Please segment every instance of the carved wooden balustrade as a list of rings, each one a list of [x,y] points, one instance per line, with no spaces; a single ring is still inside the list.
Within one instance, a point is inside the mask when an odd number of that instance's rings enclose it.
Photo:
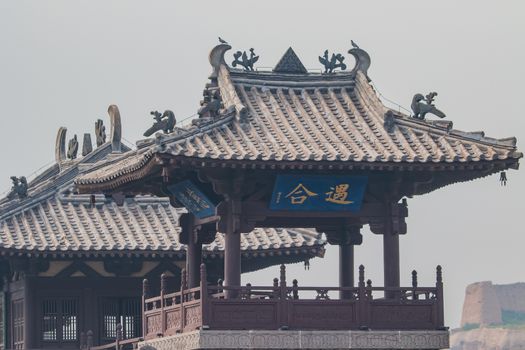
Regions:
[[[435,330],[444,328],[443,303],[443,288],[440,265],[437,268],[437,278],[435,287],[418,287],[416,271],[412,276],[412,286],[397,288],[374,287],[369,279],[365,284],[364,267],[360,265],[358,287],[311,287],[299,286],[296,279],[289,286],[286,281],[285,267],[281,265],[281,274],[280,279],[275,278],[273,286],[255,286],[229,287],[220,285],[212,286],[207,284],[205,266],[201,265],[201,286],[187,290],[184,270],[182,276],[181,291],[173,293],[165,293],[165,276],[161,276],[161,296],[148,298],[148,281],[144,280],[143,338],[148,339],[201,329],[228,330],[242,330],[246,329],[261,330],[291,329],[312,330]],[[345,299],[331,298],[333,293],[340,293]],[[235,297],[226,299],[224,292],[228,290]]]

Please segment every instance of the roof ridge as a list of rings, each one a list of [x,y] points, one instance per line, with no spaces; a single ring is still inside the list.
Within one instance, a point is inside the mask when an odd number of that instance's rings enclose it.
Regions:
[[[457,138],[458,139],[472,141],[492,146],[496,146],[512,150],[516,150],[516,137],[511,137],[500,139],[486,137],[484,131],[477,131],[471,132],[454,129],[452,129],[452,121],[449,121],[451,127],[449,128],[439,125],[440,120],[417,120],[400,113],[393,111],[396,119],[396,123],[411,127],[413,129],[420,131],[432,131],[444,135]],[[432,123],[437,122],[439,123]]]
[[[220,91],[220,95],[224,103],[224,106],[227,110],[231,108],[235,110],[238,116],[241,120],[246,116],[247,110],[246,106],[242,103],[235,89],[235,86],[231,78],[228,68],[225,64],[221,64],[218,74],[217,81],[218,86]]]
[[[58,194],[62,190],[69,186],[73,185],[75,178],[80,174],[88,172],[92,169],[93,164],[102,163],[97,166],[108,165],[111,163],[102,161],[112,154],[110,142],[106,142],[85,156],[74,160],[69,160],[61,165],[55,162],[50,166],[44,170],[36,177],[28,183],[28,196],[22,200],[18,199],[8,199],[7,195],[0,200],[0,220],[32,207],[54,195]],[[47,178],[45,176],[41,178],[46,172],[50,172],[58,167],[58,172]],[[100,155],[104,156],[92,164],[90,161]],[[89,169],[82,169],[82,165],[90,165]],[[130,150],[128,147],[124,146],[124,149]],[[125,152],[118,155],[127,153]]]

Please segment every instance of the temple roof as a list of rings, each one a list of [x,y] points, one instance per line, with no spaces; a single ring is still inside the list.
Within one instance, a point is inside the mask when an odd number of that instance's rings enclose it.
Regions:
[[[216,113],[201,113],[191,127],[181,128],[169,135],[157,135],[155,142],[151,139],[138,143],[139,149],[112,165],[82,176],[76,182],[80,188],[108,189],[140,178],[156,159],[155,155],[164,155],[226,165],[248,163],[253,167],[262,167],[276,163],[281,169],[317,166],[357,169],[411,168],[422,166],[446,166],[450,169],[465,169],[476,164],[503,160],[503,168],[515,167],[523,154],[517,151],[515,138],[496,139],[488,137],[482,132],[465,132],[453,129],[451,120],[421,120],[385,107],[371,85],[367,70],[371,59],[362,49],[355,48],[348,51],[357,59],[354,70],[331,73],[315,73],[304,71],[293,50],[289,49],[272,72],[235,69],[225,63],[224,54],[231,46],[219,44],[209,55],[214,72],[204,94],[212,95],[218,90],[223,108]]]
[[[122,152],[112,152],[112,146],[108,141],[83,158],[65,161],[53,165],[29,183],[27,197],[21,198],[10,195],[0,200],[0,255],[47,256],[65,257],[70,256],[127,256],[173,256],[184,257],[186,248],[179,240],[179,217],[186,209],[171,207],[169,199],[150,196],[137,196],[123,200],[123,204],[119,205],[109,197],[101,195],[81,195],[73,193],[73,182],[76,177],[101,164],[110,164],[131,151],[122,145]],[[312,229],[301,229],[259,228],[251,232],[241,234],[241,248],[245,257],[284,256],[300,261],[316,256],[323,256],[325,241],[320,233]],[[224,248],[223,235],[219,233],[213,242],[203,247],[205,257],[220,257]]]

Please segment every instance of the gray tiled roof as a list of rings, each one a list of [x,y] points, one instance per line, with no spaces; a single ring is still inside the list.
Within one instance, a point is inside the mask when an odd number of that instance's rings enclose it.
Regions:
[[[186,248],[179,241],[180,228],[178,222],[179,216],[186,210],[170,206],[169,199],[149,196],[138,196],[126,199],[121,207],[111,200],[102,195],[95,195],[95,204],[91,205],[91,195],[79,195],[72,192],[73,179],[86,168],[93,166],[86,163],[87,158],[72,162],[60,172],[55,165],[30,183],[29,196],[24,199],[0,199],[0,254],[62,255],[66,256],[80,255],[114,254],[183,256]],[[311,229],[260,229],[242,234],[241,245],[244,255],[298,255],[306,258],[323,254],[325,241],[321,234]],[[224,247],[223,235],[218,233],[214,242],[204,247],[205,255],[220,255]],[[94,152],[108,154],[109,149],[103,146]],[[103,162],[109,161],[107,156]]]
[[[209,161],[237,161],[258,163],[269,162],[285,164],[318,163],[376,166],[391,164],[398,166],[437,164],[452,165],[465,165],[478,163],[483,161],[516,160],[523,156],[516,150],[516,138],[497,139],[485,137],[483,132],[464,132],[452,129],[452,122],[420,120],[394,111],[392,127],[385,125],[385,114],[390,110],[383,105],[370,83],[365,72],[358,70],[328,74],[284,74],[272,72],[246,72],[230,68],[223,63],[216,68],[216,85],[220,92],[224,106],[223,115],[210,121],[203,120],[192,127],[166,137],[155,145],[146,141],[143,148],[116,163],[80,177],[77,181],[77,185],[101,184],[112,181],[128,182],[140,177],[138,171],[146,166],[155,154],[168,154],[174,156]]]

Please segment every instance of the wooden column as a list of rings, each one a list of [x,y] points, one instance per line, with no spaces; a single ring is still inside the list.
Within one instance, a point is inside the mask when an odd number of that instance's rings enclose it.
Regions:
[[[35,310],[37,310],[35,303],[34,292],[35,292],[34,285],[34,276],[28,272],[24,278],[24,349],[30,349],[35,348],[35,340],[38,339],[38,335],[36,333],[36,324],[38,321],[35,315]]]
[[[228,287],[232,286],[239,287],[241,284],[241,257],[239,221],[240,221],[240,201],[234,200],[230,200],[225,203],[226,208],[227,206],[225,221],[225,234],[224,271],[224,286]],[[236,298],[238,294],[236,291],[231,291],[225,290],[225,294],[226,298]]]
[[[241,282],[241,265],[240,242],[240,232],[230,231],[225,233],[225,245],[224,268],[224,286],[240,286]],[[235,298],[238,293],[231,291],[226,290],[225,293],[226,298]]]
[[[400,266],[399,243],[399,237],[398,233],[394,231],[392,217],[392,204],[389,202],[386,203],[386,211],[383,223],[383,241],[384,275],[384,287],[400,287]],[[385,294],[385,298],[394,298],[398,293],[390,293]]]
[[[98,324],[97,303],[98,301],[96,295],[92,287],[87,287],[83,289],[83,298],[85,311],[84,324],[80,326],[80,330],[86,332],[91,331],[95,339],[99,339],[98,337],[99,329]]]
[[[330,229],[329,227],[317,227],[318,230],[326,233],[329,244],[337,244],[339,247],[339,287],[346,287],[350,288],[354,287],[354,246],[362,244],[362,236],[360,232],[362,226],[360,223],[350,222],[343,222],[340,226],[334,229]],[[340,299],[352,299],[352,291],[340,291],[339,295]]]
[[[198,287],[200,283],[200,266],[202,258],[202,245],[198,242],[196,233],[193,231],[188,242],[187,247],[186,269],[188,274],[187,278],[188,288]]]
[[[390,234],[385,233],[383,236],[384,269],[384,279],[385,287],[400,287],[400,270],[399,247],[399,235],[390,233]]]
[[[351,244],[339,244],[339,287],[354,287],[354,246]],[[352,293],[348,291],[340,291],[340,299],[349,299],[352,297]]]
[[[200,267],[202,256],[202,245],[198,242],[195,224],[195,216],[189,213],[187,214],[183,214],[180,219],[181,233],[181,243],[185,243],[187,248],[186,253],[186,271],[188,288],[193,288],[198,286],[200,282]]]

